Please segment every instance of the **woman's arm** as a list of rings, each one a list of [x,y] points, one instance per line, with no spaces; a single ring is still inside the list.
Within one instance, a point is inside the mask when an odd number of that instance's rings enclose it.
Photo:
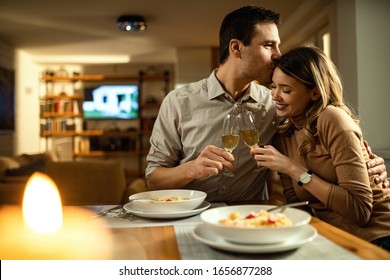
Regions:
[[[318,119],[318,134],[320,145],[324,150],[321,155],[332,159],[328,161],[331,166],[312,166],[314,172],[310,182],[302,186],[305,190],[309,192],[327,207],[359,225],[364,225],[369,219],[371,214],[373,197],[366,166],[360,130],[347,115],[337,111],[335,115],[327,113]],[[301,163],[291,159],[281,154],[273,146],[266,146],[263,148],[256,148],[256,154],[255,159],[258,160],[258,164],[287,175],[296,183],[299,179],[299,174],[309,169]],[[315,173],[315,169],[319,170],[328,168],[334,169],[337,180],[336,182],[320,177]],[[317,156],[319,151],[316,150]]]

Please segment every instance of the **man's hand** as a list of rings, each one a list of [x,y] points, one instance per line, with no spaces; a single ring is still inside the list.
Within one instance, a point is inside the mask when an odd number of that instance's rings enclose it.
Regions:
[[[372,153],[372,151],[367,141],[364,141],[364,143],[368,152],[370,159],[367,163],[367,167],[369,176],[375,175],[374,182],[372,183],[378,184],[382,182],[382,187],[384,188],[388,188],[390,187],[390,183],[388,178],[387,177],[387,172],[386,167],[384,163],[384,159]]]
[[[196,159],[187,162],[174,167],[159,167],[155,168],[148,178],[147,183],[150,190],[165,189],[178,188],[182,188],[186,186],[195,179],[201,179],[217,175],[225,168],[233,171],[233,163],[234,159],[233,155],[227,152],[223,149],[209,144],[199,155]]]
[[[196,179],[205,178],[211,176],[217,175],[225,168],[231,171],[235,170],[233,164],[234,160],[234,156],[231,153],[227,152],[223,149],[212,145],[208,145],[199,155],[197,159],[193,162],[192,166],[188,169],[189,175],[192,178]]]

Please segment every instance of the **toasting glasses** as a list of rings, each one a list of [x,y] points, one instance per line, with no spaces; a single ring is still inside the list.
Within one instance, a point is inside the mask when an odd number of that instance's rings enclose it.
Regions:
[[[239,131],[238,116],[235,114],[227,114],[224,119],[223,125],[222,136],[222,141],[224,149],[228,152],[232,153],[233,151],[237,146],[240,138]],[[233,177],[234,175],[230,170],[224,169],[222,173],[224,175],[229,177]]]

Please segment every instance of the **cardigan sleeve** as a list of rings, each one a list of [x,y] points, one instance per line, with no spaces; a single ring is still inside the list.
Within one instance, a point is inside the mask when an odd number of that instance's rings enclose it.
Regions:
[[[282,173],[278,173],[278,174],[280,178],[284,196],[287,203],[299,202],[301,200],[300,199],[297,195],[294,189],[293,184],[291,177],[287,175]],[[281,136],[278,134],[276,134],[273,139],[273,146],[284,155],[287,155],[287,152]]]
[[[337,184],[333,184],[330,190],[326,207],[336,212],[360,226],[364,225],[369,221],[373,205],[373,195],[366,166],[367,153],[363,144],[362,134],[358,125],[341,109],[330,106],[318,117],[317,128],[320,144],[327,150],[332,161],[333,167],[337,177]]]

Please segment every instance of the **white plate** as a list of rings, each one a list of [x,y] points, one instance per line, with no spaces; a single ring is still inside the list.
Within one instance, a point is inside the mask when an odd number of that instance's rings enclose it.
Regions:
[[[140,217],[153,218],[179,218],[191,216],[195,215],[209,208],[211,204],[207,201],[203,201],[201,205],[194,209],[190,210],[175,212],[164,213],[154,212],[149,212],[139,211],[138,209],[134,209],[132,202],[130,202],[124,205],[124,209],[128,212]]]
[[[229,206],[213,208],[203,212],[200,216],[201,221],[215,233],[229,241],[244,244],[267,244],[284,242],[294,236],[298,231],[299,233],[301,227],[308,224],[311,220],[311,216],[307,212],[293,208],[286,208],[283,214],[290,219],[294,224],[281,227],[255,227],[251,228],[247,227],[229,226],[221,224],[219,220],[228,218],[232,213],[236,213],[241,217],[245,217],[251,212],[259,213],[272,207],[268,205],[236,205],[234,206]]]
[[[132,208],[139,211],[146,212],[163,213],[161,212],[168,213],[186,211],[192,210],[198,207],[205,199],[207,195],[205,192],[196,190],[184,189],[168,189],[164,190],[157,190],[151,191],[141,192],[134,194],[129,197],[129,202],[132,201]],[[183,198],[182,200],[164,201],[157,201],[153,199],[160,199],[173,198],[171,197]]]
[[[295,249],[313,240],[318,234],[317,230],[311,226],[307,225],[303,226],[299,234],[285,242],[281,243],[267,244],[242,244],[234,243],[227,241],[222,237],[213,231],[203,224],[200,224],[194,229],[193,234],[194,238],[203,243],[217,249],[233,252],[240,253],[270,253],[281,252],[289,250]]]

